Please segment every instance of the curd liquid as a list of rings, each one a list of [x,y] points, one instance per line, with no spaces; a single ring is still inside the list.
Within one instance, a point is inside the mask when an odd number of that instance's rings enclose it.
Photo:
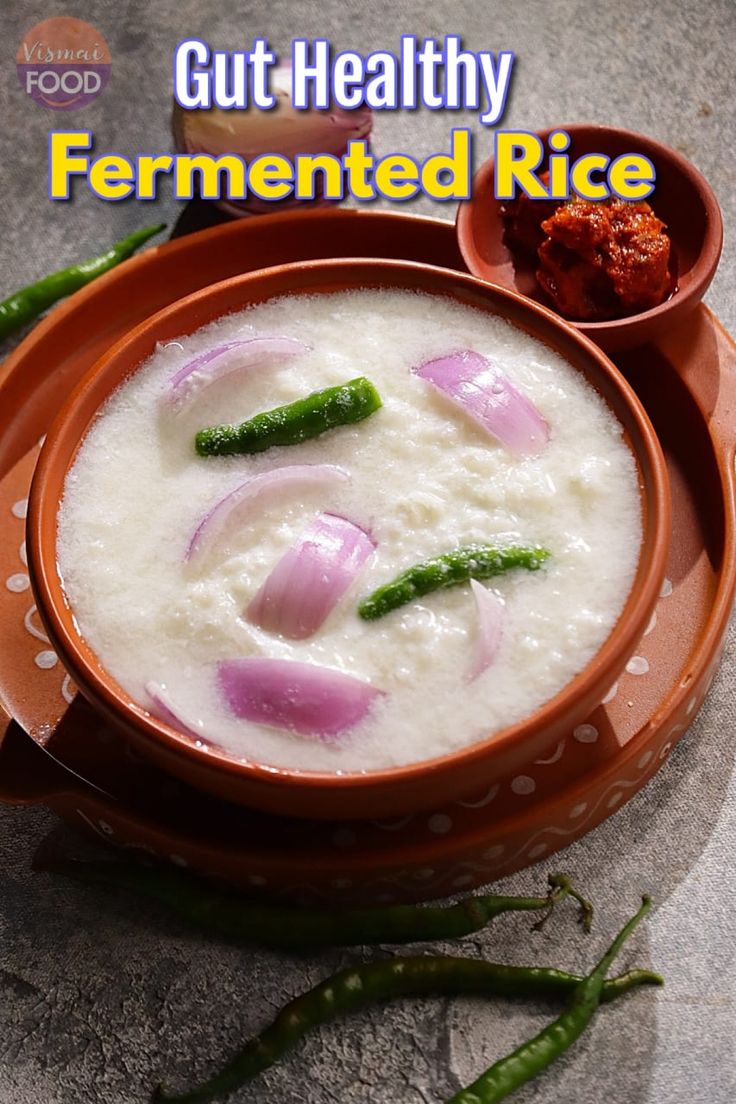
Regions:
[[[610,634],[632,585],[642,536],[636,465],[616,419],[579,373],[552,350],[505,321],[438,297],[404,291],[364,291],[281,298],[232,315],[160,349],[110,397],[90,428],[68,475],[58,520],[58,570],[81,632],[110,673],[137,703],[153,709],[144,687],[151,680],[162,685],[189,727],[239,759],[295,769],[341,772],[370,771],[443,755],[521,720],[561,690],[589,662]],[[214,675],[217,660],[256,655],[300,660],[343,670],[386,692],[361,724],[330,743],[229,716]],[[371,531],[379,547],[353,586],[313,638],[293,642],[255,628],[241,615],[279,559],[323,510],[342,515]],[[431,594],[371,623],[357,617],[357,601],[413,564],[465,544],[490,542],[497,538],[541,543],[552,555],[539,572],[516,571],[484,582],[505,599],[504,635],[494,663],[474,681],[468,682],[477,633],[476,607],[469,584]],[[314,440],[249,456],[199,458],[193,444],[197,429],[236,421],[361,375],[369,377],[383,398],[383,407],[364,422],[334,429]],[[539,456],[517,459],[410,369],[461,347],[481,353],[534,402],[550,426],[550,440]],[[282,465],[332,463],[349,470],[352,480],[271,503],[242,523],[234,522],[200,562],[184,562],[189,539],[210,507],[248,477]],[[282,366],[265,366],[221,379],[176,414],[161,401],[168,380],[193,357],[219,343],[259,333],[298,338],[311,348]]]

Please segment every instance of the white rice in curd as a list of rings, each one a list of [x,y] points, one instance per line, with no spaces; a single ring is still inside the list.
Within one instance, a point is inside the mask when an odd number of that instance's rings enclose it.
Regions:
[[[160,683],[189,726],[239,759],[295,769],[341,772],[370,771],[434,757],[477,741],[530,714],[564,687],[593,657],[612,630],[632,585],[642,537],[636,465],[616,419],[581,375],[551,349],[504,321],[444,299],[403,291],[365,291],[281,298],[228,317],[159,350],[113,394],[91,426],[68,476],[58,520],[58,565],[79,628],[106,668],[133,699],[149,709],[146,682]],[[253,656],[293,659],[345,671],[386,693],[353,729],[331,742],[232,717],[213,674],[218,660]],[[378,546],[354,585],[311,639],[291,641],[250,625],[242,613],[275,565],[322,510],[339,514],[370,530]],[[430,594],[370,623],[356,613],[357,601],[413,564],[463,545],[502,538],[543,544],[552,555],[540,571],[515,570],[484,582],[506,602],[503,635],[495,661],[476,680],[467,681],[478,632],[476,606],[468,584]],[[361,375],[374,382],[384,406],[370,418],[297,445],[229,458],[197,456],[192,443],[197,429],[236,421]],[[410,369],[460,347],[482,353],[532,401],[550,425],[550,441],[537,457],[516,458]],[[185,564],[187,545],[207,509],[249,476],[294,463],[334,463],[349,471],[351,481],[270,502],[241,524],[234,521],[201,562]],[[207,388],[177,415],[160,402],[168,380],[194,356],[221,342],[256,334],[278,334],[305,341],[310,350],[286,362],[231,375]]]

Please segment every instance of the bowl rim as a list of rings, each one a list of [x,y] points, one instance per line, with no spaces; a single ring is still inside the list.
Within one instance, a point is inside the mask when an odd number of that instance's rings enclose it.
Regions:
[[[28,503],[27,542],[29,572],[39,612],[52,642],[73,678],[101,709],[175,757],[188,759],[195,768],[285,790],[296,786],[338,792],[388,789],[482,760],[495,748],[510,749],[544,722],[546,727],[563,718],[574,700],[598,689],[600,667],[620,669],[641,635],[657,599],[665,571],[670,529],[670,501],[667,469],[657,435],[637,394],[600,347],[554,312],[516,292],[468,274],[421,262],[358,257],[299,261],[265,268],[214,283],[168,305],[124,335],[86,372],[64,401],[43,443],[33,477]],[[59,499],[52,501],[46,491],[46,483],[54,468],[62,466],[61,486],[94,417],[111,393],[142,364],[140,358],[121,375],[96,404],[80,436],[69,432],[70,418],[92,383],[135,342],[157,332],[165,322],[182,316],[181,333],[190,334],[223,314],[214,312],[197,318],[196,306],[226,293],[227,289],[266,285],[286,274],[297,278],[291,294],[326,293],[325,283],[342,270],[368,278],[349,286],[386,286],[380,276],[388,270],[434,281],[437,289],[424,293],[456,297],[447,285],[450,280],[487,300],[492,313],[508,319],[508,306],[525,315],[534,339],[549,344],[539,331],[550,326],[595,364],[595,369],[621,396],[639,431],[642,453],[629,444],[640,472],[648,470],[652,476],[650,521],[651,551],[645,562],[642,545],[632,585],[615,625],[591,659],[561,690],[522,720],[474,743],[463,745],[443,755],[369,772],[335,773],[294,769],[239,759],[215,745],[197,746],[191,738],[160,720],[138,703],[109,675],[77,627],[56,564],[56,523]],[[265,295],[243,303],[240,309],[286,294],[266,288]],[[319,286],[308,282],[309,273],[323,278]],[[55,535],[50,548],[43,535],[46,529]],[[631,609],[632,597],[641,578],[640,592]],[[76,631],[67,631],[64,611]],[[155,350],[156,338],[144,360]],[[194,314],[194,325],[183,322]]]
[[[552,131],[563,130],[570,135],[572,145],[577,132],[594,131],[603,138],[613,135],[631,140],[632,148],[641,147],[648,153],[668,161],[686,178],[701,197],[706,216],[703,241],[695,263],[691,267],[687,284],[682,291],[678,288],[663,302],[647,310],[617,319],[595,322],[563,320],[596,341],[618,333],[623,329],[638,325],[644,326],[651,320],[656,320],[673,309],[688,312],[701,300],[714,276],[722,253],[724,235],[722,214],[715,192],[701,171],[680,152],[658,140],[628,128],[590,122],[579,122],[545,127],[532,132],[545,142]],[[458,246],[469,272],[478,278],[486,280],[477,261],[474,211],[478,210],[479,199],[488,189],[495,167],[495,158],[491,154],[474,173],[470,198],[459,201],[456,216],[456,227]]]

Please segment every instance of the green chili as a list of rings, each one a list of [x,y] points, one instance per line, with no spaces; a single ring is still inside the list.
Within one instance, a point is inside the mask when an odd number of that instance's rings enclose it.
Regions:
[[[196,451],[203,456],[258,453],[276,445],[295,445],[307,439],[316,437],[335,427],[355,423],[368,417],[381,407],[382,401],[373,384],[364,377],[359,377],[343,384],[317,391],[295,402],[260,413],[238,425],[220,425],[204,429],[196,434],[195,443]]]
[[[359,603],[358,612],[363,619],[375,621],[391,611],[433,591],[461,584],[471,579],[483,579],[498,575],[514,568],[521,567],[531,571],[538,570],[551,553],[538,545],[500,545],[475,545],[462,547],[410,567],[392,581],[379,588]]]
[[[61,270],[19,290],[0,303],[0,339],[4,338],[36,318],[44,311],[60,299],[71,294],[128,258],[142,245],[152,237],[165,229],[165,224],[158,224],[135,232],[113,245],[103,253],[86,261]]]
[[[254,903],[178,870],[115,862],[41,861],[37,859],[36,866],[74,879],[83,883],[129,889],[166,905],[182,918],[211,933],[241,942],[257,943],[265,947],[297,950],[310,948],[389,943],[397,944],[457,938],[480,930],[499,915],[509,912],[544,911],[543,921],[558,902],[569,896],[578,902],[585,927],[590,927],[592,908],[564,875],[550,875],[550,891],[546,897],[481,895],[468,897],[451,906],[392,906],[339,910],[302,909]]]
[[[284,1006],[270,1026],[249,1042],[219,1073],[189,1092],[170,1095],[160,1086],[153,1095],[155,1101],[177,1104],[197,1104],[231,1092],[271,1066],[298,1043],[312,1028],[380,1002],[403,997],[473,994],[487,996],[551,998],[567,995],[583,982],[583,978],[551,968],[506,966],[475,959],[441,956],[415,956],[356,965],[338,972]],[[662,985],[660,975],[644,970],[633,970],[603,983],[601,1001],[610,1001],[639,985]]]
[[[602,999],[606,973],[627,938],[651,907],[650,899],[645,897],[637,914],[625,925],[603,957],[590,974],[576,985],[566,1011],[537,1035],[497,1062],[468,1087],[455,1094],[447,1104],[496,1104],[546,1068],[575,1042],[591,1021]]]

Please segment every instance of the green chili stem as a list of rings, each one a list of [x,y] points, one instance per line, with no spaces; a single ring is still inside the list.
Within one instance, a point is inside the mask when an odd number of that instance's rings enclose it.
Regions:
[[[399,998],[433,995],[457,996],[464,994],[510,997],[554,998],[567,995],[583,982],[582,978],[559,970],[543,967],[514,967],[473,959],[444,956],[413,956],[357,965],[338,972],[284,1006],[271,1025],[251,1041],[217,1074],[194,1089],[179,1095],[169,1094],[161,1087],[156,1090],[153,1100],[184,1104],[198,1104],[228,1093],[254,1078],[272,1065],[297,1044],[312,1028],[380,1002]],[[604,983],[601,999],[607,1002],[640,985],[660,985],[663,981],[656,973],[635,969]]]
[[[152,237],[166,228],[164,223],[134,232],[97,256],[49,275],[40,280],[17,291],[0,303],[0,339],[4,338],[35,319],[44,311],[60,299],[71,294],[128,258],[142,245]]]
[[[509,912],[543,911],[547,913],[568,895],[584,903],[580,912],[589,917],[591,907],[578,893],[565,875],[551,875],[550,891],[546,897],[484,895],[470,896],[453,905],[441,906],[393,906],[339,910],[301,909],[255,903],[238,897],[235,893],[219,889],[191,875],[172,869],[113,862],[81,862],[73,860],[39,860],[36,868],[67,876],[85,884],[128,889],[163,903],[184,919],[211,933],[241,942],[257,943],[263,947],[298,950],[320,947],[391,943],[397,944],[457,938],[480,930],[499,915]]]
[[[540,546],[493,544],[462,547],[412,566],[388,583],[380,587],[360,602],[358,606],[359,615],[366,620],[375,620],[408,603],[431,592],[465,583],[471,579],[483,579],[493,577],[515,568],[524,568],[531,571],[538,570],[551,553]]]
[[[621,930],[606,953],[589,975],[576,984],[567,1010],[537,1035],[497,1062],[468,1087],[455,1094],[447,1104],[496,1104],[546,1068],[575,1042],[589,1024],[602,999],[606,973],[625,941],[652,906],[650,899],[645,897],[639,910]]]
[[[533,926],[533,930],[539,931],[543,928],[552,912],[557,901],[569,896],[579,904],[579,920],[585,932],[590,933],[594,913],[593,904],[575,888],[567,875],[558,873],[548,876],[550,906],[546,914],[539,919]]]

